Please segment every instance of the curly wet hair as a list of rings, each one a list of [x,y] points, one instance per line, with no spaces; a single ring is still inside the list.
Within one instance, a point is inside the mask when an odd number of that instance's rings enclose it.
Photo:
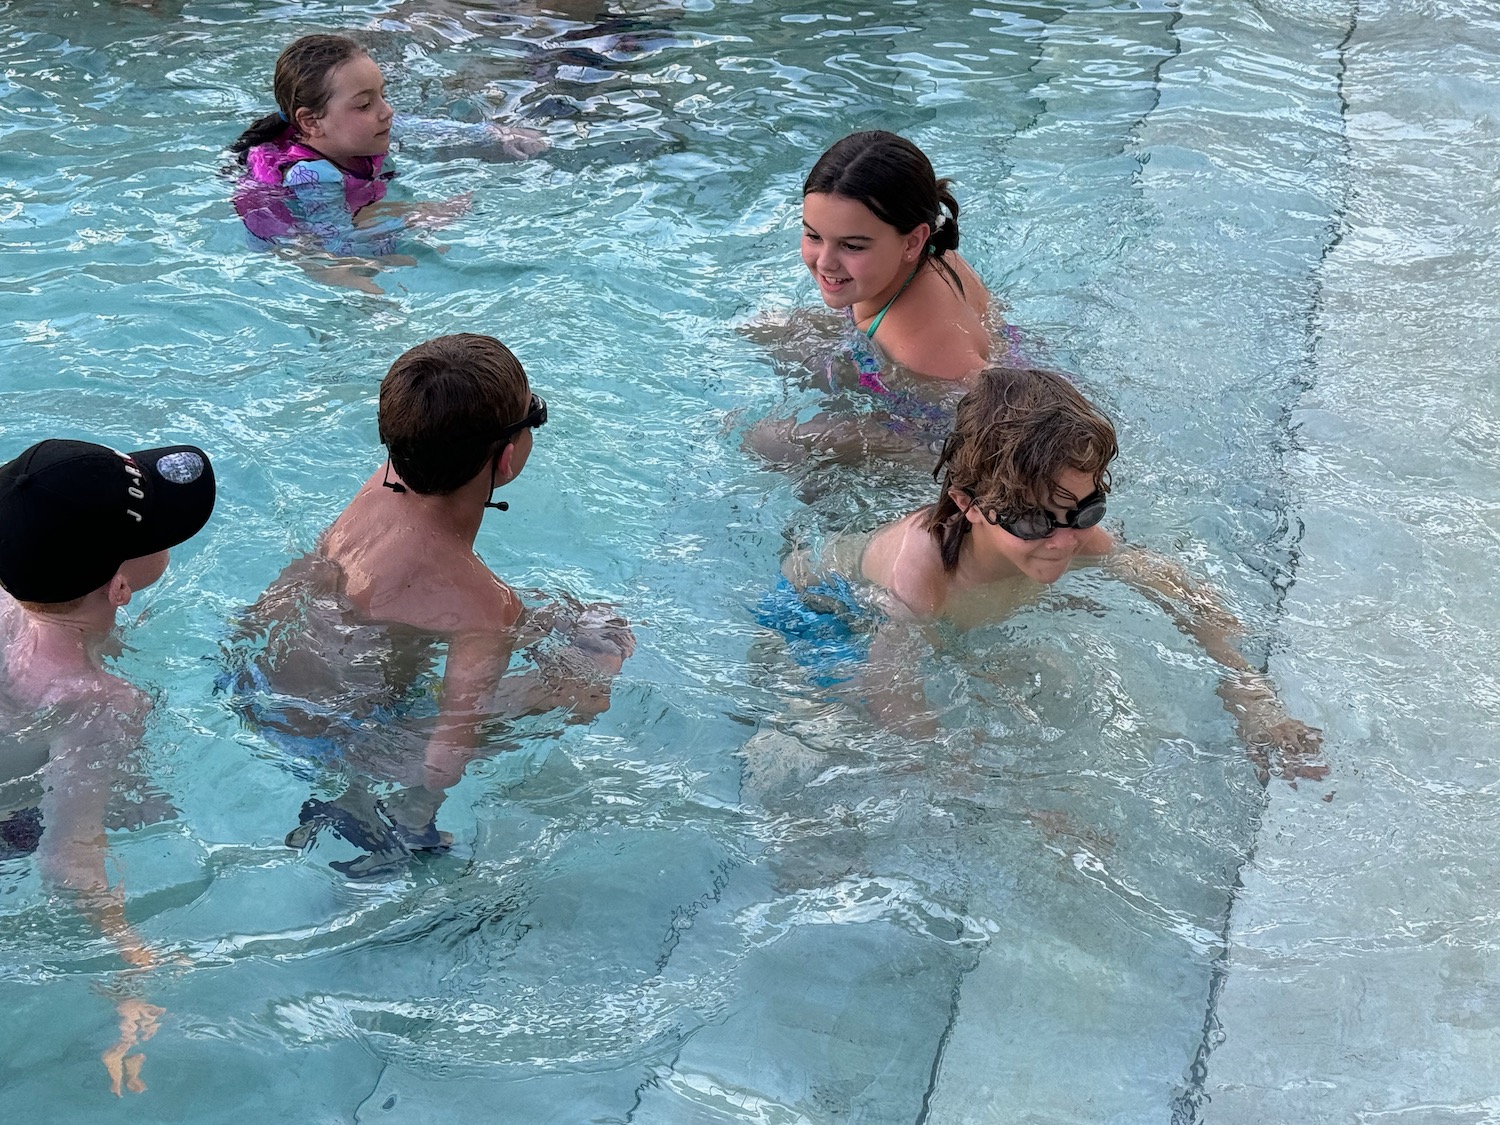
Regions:
[[[1119,451],[1112,421],[1088,401],[1068,379],[1055,372],[1037,368],[992,367],[981,373],[977,386],[962,398],[957,406],[955,426],[946,439],[933,474],[943,487],[937,503],[928,509],[922,525],[938,540],[945,570],[956,570],[963,539],[971,527],[952,492],[968,495],[982,509],[1013,517],[1046,508],[1057,499],[1056,478],[1069,467],[1089,476],[1098,490],[1110,491],[1109,465]]]

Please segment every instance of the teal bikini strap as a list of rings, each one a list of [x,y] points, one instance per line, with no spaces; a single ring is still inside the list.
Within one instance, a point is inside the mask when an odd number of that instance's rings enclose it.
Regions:
[[[872,339],[886,314],[893,305],[913,280],[924,264],[924,259],[919,259],[916,267],[895,294],[875,316],[869,326],[865,331],[867,338]]]

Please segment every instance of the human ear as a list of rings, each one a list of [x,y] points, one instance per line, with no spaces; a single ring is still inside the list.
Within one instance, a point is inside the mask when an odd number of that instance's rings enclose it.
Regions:
[[[957,488],[951,488],[947,491],[949,497],[972,525],[981,517],[972,497],[962,490]]]
[[[514,466],[515,442],[513,438],[507,441],[503,449],[498,455],[499,474],[503,481],[507,483],[515,478],[518,472]]]
[[[300,107],[294,111],[293,117],[298,131],[305,136],[316,137],[321,134],[321,119],[306,107]]]
[[[903,254],[906,261],[915,261],[924,250],[930,237],[932,229],[928,223],[920,223],[904,236],[904,247]]]
[[[128,604],[133,594],[133,589],[128,580],[122,573],[117,572],[110,580],[107,586],[107,597],[112,607],[118,609]]]

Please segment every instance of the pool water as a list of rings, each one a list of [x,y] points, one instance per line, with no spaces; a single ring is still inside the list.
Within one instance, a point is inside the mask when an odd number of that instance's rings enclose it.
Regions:
[[[1494,1119],[1500,1020],[1486,876],[1493,875],[1497,637],[1485,553],[1496,537],[1495,208],[1498,13],[1485,4],[823,4],[625,4],[108,2],[0,1],[0,449],[67,434],[127,448],[189,440],[213,454],[221,489],[215,519],[132,610],[120,669],[159,701],[140,766],[176,814],[109,839],[133,924],[176,961],[143,987],[168,1014],[145,1049],[147,1093],[112,1100],[97,1055],[113,1038],[114,952],[19,860],[0,863],[0,1078],[9,1114],[57,1121],[1219,1122]],[[814,158],[843,132],[876,125],[912,136],[955,183],[965,253],[1039,352],[1077,376],[1121,427],[1111,518],[1129,539],[1175,556],[1225,595],[1294,712],[1327,732],[1328,781],[1263,784],[1215,696],[1216,668],[1151,605],[1100,575],[1078,572],[1004,626],[907,643],[928,704],[906,724],[877,724],[856,694],[813,676],[756,617],[785,551],[888,519],[928,499],[932,480],[909,466],[861,466],[802,481],[767,469],[741,448],[750,425],[818,406],[803,372],[827,356],[764,347],[752,325],[817,303],[795,254],[800,182]],[[304,856],[281,843],[308,794],[335,796],[345,779],[295,770],[212,690],[228,623],[325,527],[378,462],[375,387],[392,360],[417,341],[458,330],[496,334],[520,356],[552,417],[478,549],[516,587],[618,604],[638,635],[608,712],[587,726],[529,719],[458,785],[441,815],[458,845],[387,882],[351,883],[326,866],[353,853],[328,835]],[[494,115],[545,132],[552,148],[521,164],[397,152],[394,196],[424,200],[474,192],[470,214],[403,247],[416,263],[378,271],[375,294],[324,285],[289,256],[247,250],[222,151],[268,104],[274,56],[294,34],[331,28],[368,41],[401,111],[473,121]]]

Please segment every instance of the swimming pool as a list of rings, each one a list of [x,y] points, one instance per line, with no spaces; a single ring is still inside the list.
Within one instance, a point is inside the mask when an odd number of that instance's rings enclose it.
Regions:
[[[195,441],[214,453],[221,493],[215,520],[143,602],[121,667],[160,698],[144,764],[178,815],[111,838],[138,928],[182,960],[148,987],[169,1015],[146,1049],[149,1093],[114,1103],[96,1057],[111,1038],[112,952],[16,861],[0,865],[0,996],[11,1013],[0,1058],[7,1109],[62,1120],[1127,1122],[1488,1119],[1497,1105],[1493,922],[1480,888],[1493,871],[1497,634],[1483,552],[1496,536],[1495,373],[1495,11],[1478,5],[946,5],[644,4],[534,16],[479,3],[63,5],[0,1],[0,314],[6,451],[50,435]],[[1097,576],[1073,576],[1038,610],[920,657],[941,731],[931,740],[882,729],[799,670],[754,615],[785,547],[905,511],[932,488],[918,473],[838,472],[811,495],[740,451],[746,425],[812,400],[739,325],[816,300],[794,256],[798,185],[810,162],[838,134],[873,123],[911,135],[956,182],[965,252],[1022,325],[1118,417],[1123,451],[1111,506],[1132,539],[1175,553],[1228,594],[1296,713],[1328,731],[1329,782],[1261,787],[1214,695],[1213,667],[1153,609]],[[512,346],[552,408],[529,467],[481,533],[481,554],[515,584],[619,602],[640,637],[608,713],[590,727],[528,726],[517,749],[473,766],[443,813],[460,846],[391,883],[353,884],[281,842],[308,788],[212,694],[225,623],[329,522],[375,463],[374,386],[393,358],[417,340],[460,329],[491,332]],[[474,214],[413,248],[419,264],[380,273],[381,296],[323,287],[285,258],[247,252],[218,170],[223,147],[258,113],[276,51],[295,32],[330,28],[366,34],[400,108],[431,114],[527,116],[554,148],[523,165],[403,160],[398,190],[418,199],[475,190]]]

